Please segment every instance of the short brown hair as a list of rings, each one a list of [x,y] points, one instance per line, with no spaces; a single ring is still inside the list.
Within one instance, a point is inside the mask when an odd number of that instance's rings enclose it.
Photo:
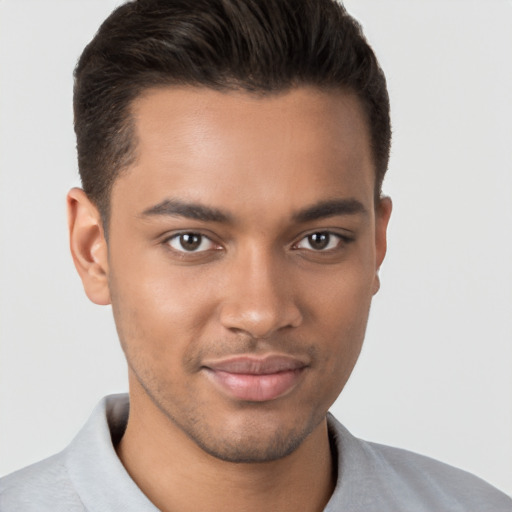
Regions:
[[[389,102],[385,77],[358,24],[336,0],[133,0],[119,7],[107,18],[82,54],[75,69],[74,110],[79,170],[84,190],[100,210],[104,224],[108,222],[110,193],[113,183],[120,172],[128,167],[135,157],[135,143],[130,108],[131,102],[147,88],[168,85],[194,85],[222,90],[237,89],[269,93],[303,85],[344,88],[357,94],[367,115],[376,174],[375,197],[380,196],[382,183],[388,165],[391,137]]]

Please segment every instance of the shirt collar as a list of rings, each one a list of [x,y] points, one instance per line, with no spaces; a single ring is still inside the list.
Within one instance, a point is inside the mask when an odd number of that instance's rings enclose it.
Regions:
[[[66,465],[72,482],[86,509],[91,510],[107,510],[115,512],[158,512],[158,510],[144,494],[131,478],[116,454],[115,446],[122,436],[126,427],[129,411],[129,398],[127,394],[105,396],[96,407],[85,425],[66,450]],[[328,419],[329,434],[335,462],[337,466],[337,483],[333,494],[326,507],[325,512],[338,510],[343,497],[345,498],[355,490],[347,479],[354,480],[344,469],[348,465],[358,467],[361,462],[351,436],[335,418],[329,414]],[[349,464],[353,458],[359,459],[357,464]],[[343,465],[341,458],[343,452]]]
[[[96,407],[88,421],[69,446],[66,455],[66,465],[73,484],[83,504],[87,510],[108,510],[114,512],[158,512],[158,510],[142,492],[128,474],[117,455],[114,446],[115,442],[121,438],[127,423],[129,408],[128,394],[106,396]]]

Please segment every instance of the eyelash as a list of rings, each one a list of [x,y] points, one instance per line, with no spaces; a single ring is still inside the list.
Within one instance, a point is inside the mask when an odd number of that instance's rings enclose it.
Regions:
[[[315,231],[305,235],[296,243],[291,247],[297,250],[304,249],[318,254],[323,253],[331,253],[335,251],[341,246],[345,245],[353,241],[353,238],[330,231]],[[322,237],[326,237],[325,246],[319,249],[315,249],[313,248],[309,249],[298,246],[305,241],[311,244],[312,238],[319,235]],[[337,240],[334,247],[330,247],[332,244],[333,238]]]
[[[189,232],[181,232],[174,235],[164,240],[164,243],[170,247],[174,251],[178,253],[185,254],[197,254],[205,252],[212,249],[196,250],[203,245],[205,241],[208,241],[210,244],[215,245],[211,238],[201,233],[191,231]],[[199,245],[193,250],[187,250],[183,247],[183,243],[182,237],[188,237],[186,236],[199,238]],[[177,248],[172,245],[173,240],[181,245],[182,249]]]
[[[347,244],[353,241],[353,238],[330,231],[326,230],[324,231],[314,231],[302,236],[299,241],[293,244],[291,248],[294,250],[303,250],[318,254],[335,252],[339,247]],[[198,232],[189,231],[177,233],[165,239],[163,243],[170,247],[175,252],[182,255],[191,255],[205,253],[212,250],[218,250],[222,248],[217,244],[208,236]],[[310,244],[313,240],[311,239],[316,236],[324,237],[325,246],[318,249],[301,247],[299,246],[305,241]],[[191,250],[187,250],[183,245],[183,237],[193,237],[198,238],[198,245]],[[205,242],[209,243],[213,248],[198,250]],[[181,248],[175,247],[171,243],[175,241],[180,244]],[[337,239],[335,246],[331,248],[333,238]]]

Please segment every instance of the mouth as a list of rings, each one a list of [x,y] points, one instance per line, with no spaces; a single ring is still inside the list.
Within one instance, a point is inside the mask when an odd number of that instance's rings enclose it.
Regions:
[[[239,356],[226,359],[208,362],[202,367],[208,377],[221,392],[232,399],[256,402],[263,402],[277,399],[291,392],[299,383],[308,365],[299,359],[286,355],[268,355],[264,357],[246,356]]]

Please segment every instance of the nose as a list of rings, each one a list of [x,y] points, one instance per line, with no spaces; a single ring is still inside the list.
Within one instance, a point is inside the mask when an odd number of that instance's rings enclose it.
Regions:
[[[221,309],[221,322],[225,328],[248,335],[255,339],[263,339],[268,338],[278,331],[288,328],[298,327],[303,322],[303,316],[293,291],[293,280],[286,270],[286,262],[277,262],[270,256],[264,254],[260,251],[253,251],[252,255],[240,256],[236,262],[231,262],[228,280]]]

